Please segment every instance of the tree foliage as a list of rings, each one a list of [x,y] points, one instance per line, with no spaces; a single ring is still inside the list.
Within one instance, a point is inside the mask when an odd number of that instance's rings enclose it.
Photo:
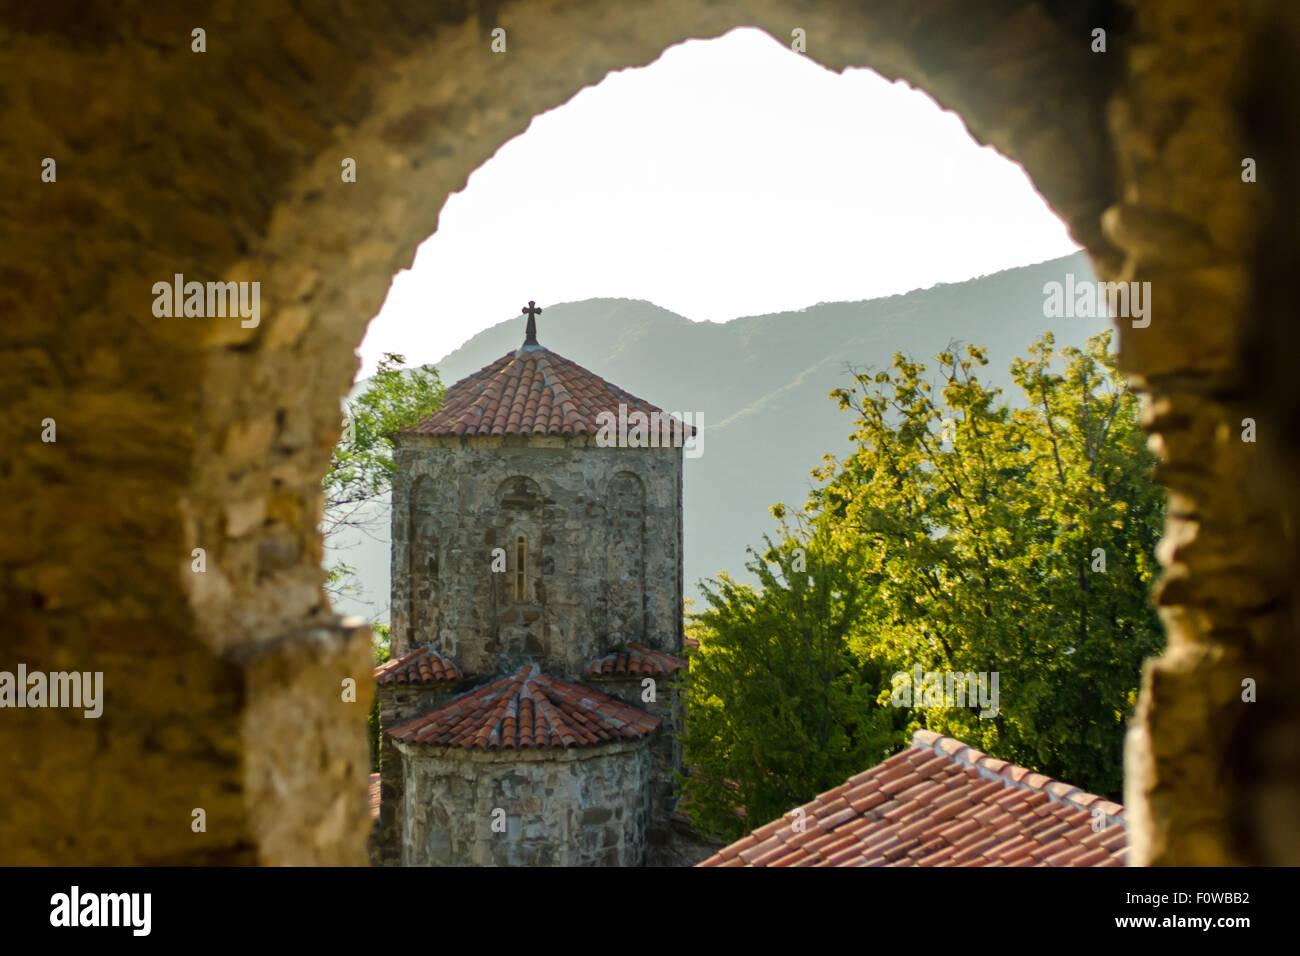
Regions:
[[[768,536],[766,552],[745,565],[759,579],[761,589],[738,583],[723,571],[703,592],[709,608],[695,615],[688,629],[701,645],[691,656],[687,698],[689,714],[683,741],[690,772],[684,779],[691,815],[700,829],[729,838],[770,819],[878,761],[901,742],[894,715],[873,702],[884,673],[880,662],[852,653],[850,643],[861,622],[872,582],[856,552],[839,546],[822,526],[790,527],[779,505],[780,533],[776,543]]]
[[[371,772],[380,772],[380,744],[381,726],[379,708],[379,693],[374,693],[371,709],[368,715],[367,724],[371,764]],[[391,630],[390,625],[375,622],[372,626],[373,638],[374,664],[378,666],[388,661],[391,655]]]
[[[347,528],[366,532],[374,514],[365,507],[382,499],[390,492],[396,469],[390,436],[400,429],[414,424],[440,407],[445,393],[437,370],[429,365],[406,369],[404,355],[385,352],[375,374],[361,393],[347,404],[342,435],[335,447],[329,468],[323,480],[325,503],[322,531],[327,537]],[[354,572],[347,564],[339,563],[327,569],[327,590],[336,594],[348,588]]]
[[[812,495],[812,508],[834,514],[839,532],[869,553],[868,566],[882,576],[870,641],[874,652],[887,654],[905,670],[999,673],[1001,703],[996,718],[981,719],[977,707],[925,709],[913,716],[916,723],[1100,793],[1119,795],[1124,722],[1136,696],[1141,660],[1160,649],[1163,635],[1147,594],[1155,572],[1154,550],[1163,520],[1163,496],[1150,477],[1155,463],[1138,423],[1138,401],[1115,366],[1108,332],[1090,339],[1086,349],[1056,349],[1049,333],[1011,366],[1012,379],[1025,395],[1025,406],[1012,411],[977,376],[987,362],[983,350],[969,346],[963,358],[948,350],[938,356],[942,385],[937,396],[921,365],[896,355],[892,372],[861,376],[834,396],[857,413],[857,453],[818,472],[829,483]]]
[[[756,826],[876,762],[867,752],[893,724],[874,715],[886,710],[912,728],[926,727],[1111,798],[1120,795],[1124,725],[1135,700],[1142,658],[1159,652],[1164,640],[1147,592],[1156,573],[1154,550],[1163,521],[1163,495],[1150,479],[1155,462],[1138,423],[1138,401],[1117,369],[1106,332],[1079,349],[1061,349],[1045,334],[1010,370],[1026,401],[1014,409],[978,377],[987,360],[982,348],[949,349],[938,356],[938,382],[927,381],[924,365],[897,354],[891,370],[860,374],[831,396],[855,413],[854,452],[813,472],[821,483],[804,507],[810,569],[817,565],[831,592],[852,595],[851,602],[827,601],[754,564],[762,590],[741,587],[724,576],[694,625],[702,640],[691,666],[689,761],[700,768],[686,788],[700,824],[720,832],[725,814],[743,805]],[[891,707],[890,671],[912,672],[916,664],[926,673],[999,673],[998,714],[981,718],[979,705]],[[807,635],[830,634],[837,653],[811,657]],[[792,540],[783,521],[781,554]],[[829,752],[799,754],[824,745]],[[818,725],[808,709],[826,716]]]

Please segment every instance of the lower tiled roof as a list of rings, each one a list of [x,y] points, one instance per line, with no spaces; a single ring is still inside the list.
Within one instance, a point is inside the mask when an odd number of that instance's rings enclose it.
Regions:
[[[587,672],[592,675],[667,675],[686,668],[688,663],[682,658],[635,643],[629,643],[627,651],[615,652],[593,660]]]
[[[454,663],[427,646],[422,646],[399,658],[388,661],[375,668],[374,676],[378,684],[421,684],[458,681],[462,676]]]
[[[369,779],[369,800],[370,816],[377,819],[380,813],[381,799],[381,785],[379,773],[371,773]]]
[[[659,718],[600,692],[544,675],[536,665],[529,664],[504,677],[452,699],[437,708],[399,724],[387,731],[395,740],[476,749],[561,748],[592,745],[641,737],[655,730],[661,724]]]
[[[1072,786],[983,754],[959,741],[930,731],[917,731],[911,747],[728,846],[699,865],[704,866],[1119,866],[1125,862],[1127,843],[1123,807]]]

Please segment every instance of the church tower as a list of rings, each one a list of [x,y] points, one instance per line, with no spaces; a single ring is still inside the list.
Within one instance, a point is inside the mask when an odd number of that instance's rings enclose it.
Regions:
[[[392,498],[392,660],[377,670],[384,730],[378,851],[384,862],[412,865],[641,865],[650,846],[665,843],[672,813],[672,769],[680,767],[675,676],[682,671],[682,444],[691,428],[538,343],[535,308],[530,301],[524,344],[448,389],[440,410],[394,436],[397,469]],[[652,426],[628,431],[628,421]]]

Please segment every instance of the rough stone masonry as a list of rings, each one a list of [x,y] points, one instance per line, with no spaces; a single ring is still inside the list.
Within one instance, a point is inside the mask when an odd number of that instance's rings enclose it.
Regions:
[[[1281,0],[1083,0],[800,2],[796,0],[518,0],[487,4],[381,2],[331,11],[294,1],[9,4],[0,27],[0,155],[10,175],[0,201],[0,313],[4,313],[0,480],[0,594],[10,659],[41,671],[103,671],[109,692],[100,721],[59,709],[8,710],[0,724],[0,843],[7,863],[364,863],[367,828],[364,701],[338,703],[339,680],[370,674],[368,634],[340,626],[321,591],[320,480],[339,432],[338,402],[358,366],[353,350],[398,269],[408,267],[450,193],[529,120],[613,71],[652,62],[668,45],[752,24],[784,42],[796,26],[807,34],[807,56],[835,70],[862,65],[921,87],[961,117],[974,136],[1021,164],[1108,281],[1150,282],[1158,318],[1146,329],[1120,330],[1121,363],[1149,398],[1147,422],[1171,496],[1158,599],[1170,645],[1145,676],[1126,772],[1133,858],[1143,863],[1297,863],[1295,744],[1300,702],[1292,692],[1297,630],[1296,451],[1294,350],[1296,125],[1268,87],[1293,77],[1297,48],[1294,5]],[[260,282],[262,319],[254,329],[229,318],[155,318],[150,289],[179,273],[198,281]],[[1260,711],[1241,701],[1243,678],[1259,680]],[[1257,445],[1239,441],[1243,417],[1262,423]],[[492,55],[489,32],[505,28],[510,52]],[[1244,158],[1259,159],[1258,183],[1241,181]],[[190,831],[193,807],[208,809],[207,832]],[[208,30],[207,53],[191,52],[195,24]],[[42,420],[57,421],[57,442],[41,441]],[[1106,53],[1090,51],[1094,29],[1107,31]],[[191,571],[193,549],[206,550],[207,572]],[[44,159],[57,161],[57,181],[42,180]],[[344,160],[355,161],[355,182],[340,181]]]

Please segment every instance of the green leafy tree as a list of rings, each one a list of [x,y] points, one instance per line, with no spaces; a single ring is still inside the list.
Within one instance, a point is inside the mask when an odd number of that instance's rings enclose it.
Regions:
[[[925,366],[896,354],[891,371],[860,374],[831,396],[856,413],[853,453],[813,471],[820,481],[792,530],[780,505],[778,541],[747,565],[760,584],[750,588],[723,574],[704,591],[709,608],[691,616],[687,632],[698,641],[684,694],[688,710],[683,805],[701,829],[730,838],[776,817],[877,762],[920,726],[955,736],[990,753],[1114,798],[1120,794],[1124,724],[1133,707],[1143,658],[1159,652],[1164,638],[1149,599],[1164,498],[1150,477],[1155,463],[1138,423],[1138,401],[1117,369],[1107,333],[1089,340],[1085,349],[1057,349],[1049,333],[1010,369],[1026,401],[1015,410],[978,377],[988,358],[979,347],[940,353],[937,382],[926,381]],[[918,699],[899,707],[892,674],[998,673],[997,715],[975,699],[962,706]]]
[[[368,716],[368,735],[370,750],[372,772],[380,772],[380,732],[379,696],[377,692],[373,697],[371,710]],[[376,623],[371,626],[374,638],[374,662],[377,667],[389,660],[391,655],[391,625]]]
[[[1137,420],[1137,402],[1109,352],[1110,332],[1090,339],[1086,349],[1056,349],[1049,333],[1012,365],[1013,379],[1026,395],[1027,407],[1012,411],[978,378],[977,369],[987,364],[984,351],[970,346],[962,359],[949,350],[938,355],[941,384],[937,396],[920,365],[896,355],[892,371],[857,375],[854,385],[831,394],[857,413],[856,453],[815,473],[829,482],[813,494],[808,509],[831,521],[847,547],[864,554],[863,569],[879,581],[859,650],[898,662],[902,671],[999,673],[999,710],[993,719],[980,718],[981,706],[913,708],[913,722],[1111,797],[1120,789],[1124,724],[1136,695],[1141,661],[1162,647],[1162,632],[1147,595],[1156,570],[1153,554],[1163,519],[1163,497],[1150,478],[1154,463]]]
[[[366,507],[388,496],[396,470],[390,436],[399,429],[412,425],[439,408],[446,391],[434,366],[404,368],[406,359],[401,354],[385,353],[367,387],[346,406],[343,434],[333,452],[331,464],[323,480],[325,503],[322,533],[328,537],[346,529],[367,533],[376,511]],[[354,570],[342,562],[327,568],[327,590],[335,594],[354,588]]]
[[[781,506],[772,509],[781,520],[779,542],[766,538],[767,551],[746,564],[762,585],[759,589],[738,583],[724,572],[702,590],[709,607],[692,618],[688,631],[700,644],[693,650],[685,696],[689,717],[683,739],[689,774],[683,777],[684,807],[701,830],[730,838],[775,817],[881,759],[902,742],[896,713],[874,701],[884,676],[883,664],[853,654],[849,645],[873,583],[855,552],[839,547],[825,527],[789,528]]]

